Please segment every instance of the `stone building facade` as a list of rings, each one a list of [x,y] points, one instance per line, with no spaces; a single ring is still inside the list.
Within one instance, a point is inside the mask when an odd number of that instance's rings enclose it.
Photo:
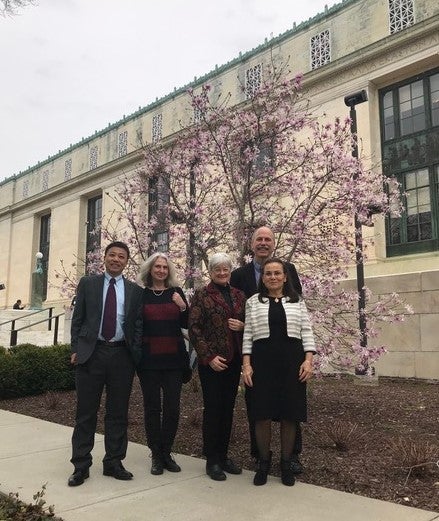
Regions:
[[[408,197],[406,212],[401,218],[388,220],[375,216],[375,227],[364,229],[366,235],[372,236],[374,245],[365,268],[367,283],[377,293],[396,291],[404,295],[416,312],[402,325],[391,326],[382,333],[392,350],[378,364],[379,373],[390,375],[439,379],[439,178],[439,3],[435,0],[345,0],[324,12],[259,46],[173,92],[30,168],[0,183],[0,233],[4,246],[0,252],[0,282],[6,285],[0,293],[0,308],[11,307],[18,295],[26,302],[30,300],[31,277],[37,251],[43,252],[46,304],[61,306],[64,302],[56,286],[55,273],[60,271],[61,259],[67,267],[85,256],[94,226],[102,216],[110,214],[114,204],[111,197],[121,176],[133,173],[142,161],[141,143],[170,139],[179,130],[181,122],[189,124],[194,115],[190,113],[185,93],[188,87],[196,89],[208,81],[214,95],[228,91],[234,104],[245,102],[246,92],[257,87],[261,80],[265,63],[272,59],[288,60],[291,70],[304,73],[305,93],[314,108],[333,116],[347,116],[344,95],[363,89],[367,91],[369,101],[357,107],[358,131],[365,154],[386,173],[398,176]]]

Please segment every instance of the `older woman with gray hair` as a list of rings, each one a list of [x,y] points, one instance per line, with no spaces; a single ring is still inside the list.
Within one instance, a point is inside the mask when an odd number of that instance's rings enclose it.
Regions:
[[[189,315],[189,336],[198,356],[198,370],[202,388],[204,405],[203,420],[203,453],[206,458],[206,472],[214,481],[222,481],[226,479],[225,471],[230,474],[239,474],[243,471],[228,457],[228,450],[232,425],[234,407],[240,376],[241,364],[242,333],[244,328],[245,294],[229,285],[232,265],[229,255],[222,253],[216,253],[209,258],[208,269],[211,280],[207,286],[197,289],[192,299]]]
[[[158,252],[151,255],[140,267],[138,282],[144,287],[143,296],[143,330],[142,359],[137,370],[143,394],[146,438],[152,453],[151,474],[157,475],[162,474],[165,469],[171,472],[179,472],[181,468],[170,455],[179,423],[181,389],[184,375],[189,366],[189,360],[181,328],[187,328],[188,306],[185,296],[177,281],[175,267],[165,253]]]

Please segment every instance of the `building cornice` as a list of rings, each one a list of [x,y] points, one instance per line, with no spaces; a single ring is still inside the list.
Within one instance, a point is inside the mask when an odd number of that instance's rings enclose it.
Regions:
[[[76,143],[19,173],[0,181],[0,186],[24,176],[83,146],[136,119],[159,108],[165,103],[173,100],[178,96],[185,94],[187,90],[196,88],[256,56],[268,51],[324,20],[337,14],[342,10],[355,4],[360,0],[344,0],[319,14],[283,33],[266,41],[262,44],[245,53],[240,53],[238,57],[212,70],[206,74],[162,97],[113,123]],[[439,41],[439,14],[438,14],[401,31],[384,38],[317,69],[304,74],[304,86],[309,89],[320,83],[325,77],[325,84],[322,90],[328,86],[327,82],[340,83],[340,74],[352,76],[353,67],[358,68],[369,62],[396,50],[407,47],[408,42],[414,43],[427,35],[433,35]],[[354,66],[355,61],[359,64]]]
[[[235,58],[220,66],[216,65],[211,71],[189,83],[179,88],[175,87],[173,91],[162,97],[158,98],[153,102],[122,118],[90,136],[86,137],[42,161],[14,175],[8,177],[0,182],[0,186],[6,183],[30,173],[38,168],[41,168],[57,159],[94,140],[101,137],[109,132],[129,123],[133,120],[160,107],[165,103],[174,99],[174,98],[187,92],[188,89],[195,89],[210,80],[227,71],[232,69],[238,65],[251,59],[255,56],[283,43],[283,42],[327,18],[334,15],[349,6],[359,2],[359,0],[343,0],[330,8],[325,7],[325,11],[314,16],[296,26],[295,22],[293,28],[282,33],[276,37],[266,38],[264,42],[247,52],[241,53]]]
[[[439,57],[439,14],[438,14],[398,33],[389,36],[318,69],[309,72],[304,75],[304,87],[308,89],[325,90],[336,84],[340,84],[352,78],[371,73],[391,61],[398,63],[404,58],[424,47],[421,42],[430,40],[432,45],[437,44],[436,57]]]
[[[91,171],[88,171],[56,185],[42,192],[37,193],[13,204],[0,209],[0,218],[6,215],[19,212],[27,209],[33,205],[43,206],[42,201],[46,200],[49,202],[55,200],[59,196],[73,192],[81,186],[89,185],[91,176],[95,182],[102,178],[111,179],[111,174],[116,173],[119,177],[122,170],[132,170],[138,162],[142,159],[143,149],[138,149],[122,157],[107,163]]]

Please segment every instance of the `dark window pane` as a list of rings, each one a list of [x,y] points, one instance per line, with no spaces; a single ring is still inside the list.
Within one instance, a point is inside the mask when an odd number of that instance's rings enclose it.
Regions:
[[[421,224],[430,223],[431,221],[431,212],[423,212],[419,214],[419,223]]]
[[[404,119],[406,120],[401,120],[401,135],[406,135],[410,133],[412,128],[411,121],[408,119]]]
[[[426,223],[421,226],[421,240],[428,240],[432,238],[432,228],[431,223]]]
[[[418,241],[418,227],[416,226],[408,226],[407,229],[407,238],[408,242],[413,242]]]
[[[425,129],[426,124],[425,117],[424,97],[423,88],[423,83],[421,80],[399,88],[399,93],[401,128],[401,135],[406,135],[421,130]]]
[[[417,225],[418,221],[418,214],[413,214],[415,215],[409,215],[407,218],[407,224],[410,225]]]
[[[400,218],[391,218],[390,223],[390,229],[391,243],[393,244],[397,244],[401,242],[400,225]]]
[[[430,78],[430,94],[431,100],[432,122],[432,126],[436,126],[439,125],[439,73]]]
[[[46,300],[47,295],[48,275],[48,270],[50,247],[51,223],[51,215],[50,214],[41,217],[40,226],[40,231],[39,252],[43,253],[43,258],[41,260],[43,271],[43,301]]]
[[[425,129],[426,122],[425,121],[425,116],[423,112],[422,114],[414,116],[413,119],[413,132],[417,132]]]
[[[407,102],[410,100],[410,85],[408,85],[401,87],[399,90],[399,95],[400,103]]]
[[[395,255],[419,252],[437,248],[439,222],[439,73],[432,75],[427,72],[422,78],[400,86],[395,85],[382,96],[381,117],[384,141],[382,151],[382,167],[385,175],[394,176],[401,182],[401,190],[405,195],[405,211],[400,218],[389,218],[387,230],[388,234],[387,240],[389,255]]]
[[[102,215],[102,195],[88,200],[87,213],[86,248],[86,252],[89,253],[93,252],[99,249],[101,245],[101,230],[100,230]]]
[[[389,92],[384,95],[383,99],[384,115],[384,137],[386,140],[393,139],[395,136],[394,113],[393,100],[393,92]]]
[[[423,84],[422,79],[411,84],[411,94],[412,98],[416,98],[423,97]]]

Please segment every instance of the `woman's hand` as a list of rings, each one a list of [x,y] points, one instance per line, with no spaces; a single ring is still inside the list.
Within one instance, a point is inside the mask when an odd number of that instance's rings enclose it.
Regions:
[[[215,371],[219,372],[224,370],[228,368],[228,365],[224,362],[226,362],[226,359],[218,355],[216,357],[212,359],[209,363],[210,367]]]
[[[301,365],[299,371],[299,381],[301,382],[305,382],[311,378],[313,373],[312,361],[308,359],[306,359]]]
[[[186,309],[186,305],[183,299],[180,294],[176,291],[175,291],[172,296],[172,301],[179,307],[180,311],[180,312],[184,312]]]
[[[231,319],[228,319],[228,328],[234,331],[243,331],[244,327],[244,322],[241,321],[237,319],[229,318]]]
[[[253,371],[252,366],[249,364],[245,364],[243,365],[242,366],[242,374],[244,382],[248,387],[252,387],[253,385],[252,379]]]

